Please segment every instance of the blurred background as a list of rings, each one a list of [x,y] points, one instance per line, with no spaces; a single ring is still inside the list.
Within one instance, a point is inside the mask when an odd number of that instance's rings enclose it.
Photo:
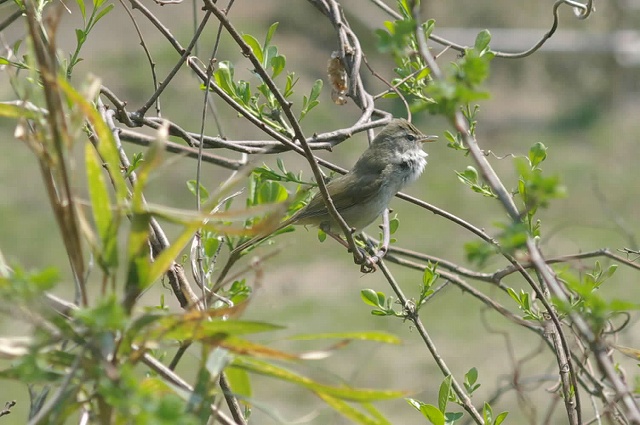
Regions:
[[[560,29],[536,54],[520,59],[494,59],[487,88],[492,98],[481,103],[476,137],[509,190],[517,186],[512,156],[525,155],[535,142],[548,146],[548,159],[541,165],[545,173],[560,176],[568,194],[540,213],[545,252],[548,257],[600,249],[638,249],[640,176],[637,165],[640,136],[640,0],[598,2],[596,10],[588,20],[578,21],[568,7],[560,7]],[[382,346],[371,343],[351,344],[327,360],[302,364],[297,369],[315,378],[362,387],[405,389],[412,397],[435,405],[442,376],[414,330],[400,320],[372,317],[359,296],[364,287],[391,293],[381,273],[362,275],[342,247],[329,241],[321,245],[314,230],[298,229],[277,239],[284,252],[264,263],[265,277],[245,318],[289,325],[276,340],[265,341],[276,347],[296,351],[323,348],[316,343],[289,342],[287,337],[300,333],[368,330],[386,330],[403,338],[401,346]],[[476,406],[496,394],[497,389],[507,386],[516,369],[523,378],[555,373],[554,359],[535,336],[513,326],[451,285],[422,309],[422,319],[457,378],[476,366],[482,386],[474,396]],[[13,139],[13,124],[0,118],[3,146],[0,164],[0,249],[7,259],[30,268],[58,267],[63,282],[71,282],[66,257],[39,175],[36,162],[26,146]],[[298,104],[316,79],[326,80],[326,63],[337,44],[330,22],[306,1],[235,1],[229,17],[240,30],[262,40],[270,24],[280,22],[273,42],[287,59],[287,69],[300,77],[293,103]],[[472,45],[479,30],[488,29],[492,34],[492,50],[514,52],[527,50],[551,28],[553,1],[448,1],[424,1],[422,19],[436,19],[436,35],[463,45]],[[121,3],[114,2],[115,9],[97,24],[80,56],[84,59],[75,69],[73,81],[78,86],[89,73],[96,76],[134,111],[153,93],[149,67],[135,30]],[[429,163],[423,177],[406,191],[495,234],[495,223],[507,219],[495,201],[473,193],[455,175],[472,162],[442,142],[428,145]],[[476,239],[455,224],[395,199],[392,207],[400,220],[396,244],[466,265],[462,244]],[[315,424],[347,423],[317,399],[295,387],[256,376],[254,396],[271,412],[276,411],[286,421]],[[377,52],[374,31],[391,18],[368,0],[344,0],[344,11],[372,67],[389,81],[393,78],[393,59]],[[185,66],[161,98],[163,116],[191,131],[199,131],[203,96],[196,79]],[[184,181],[195,178],[195,161],[184,157],[171,158],[154,177],[148,192],[149,201],[182,208],[196,207]],[[352,125],[360,113],[351,101],[343,107],[332,103],[327,83],[317,106],[302,123],[307,135]],[[192,3],[162,6],[149,2],[147,6],[185,46],[193,33]],[[179,58],[156,29],[134,11],[162,80]],[[224,135],[230,139],[263,140],[265,136],[236,116],[216,98]],[[606,298],[639,299],[638,274],[621,267],[613,280],[601,288]],[[367,145],[362,133],[321,156],[348,169]],[[61,51],[72,52],[81,18],[75,5],[67,2],[70,13],[63,16],[57,39]],[[395,424],[422,424],[426,421],[401,399],[377,404]],[[527,402],[509,390],[492,403],[495,412],[510,410],[509,423],[525,423]],[[225,34],[216,59],[234,62],[237,78],[251,80],[250,65]],[[27,404],[26,388],[0,388],[0,400],[17,399],[19,403],[4,424],[23,417]],[[408,296],[417,296],[422,274],[391,265]],[[415,124],[426,133],[441,135],[451,127],[442,119],[423,114],[415,117]],[[20,20],[1,32],[2,53],[25,35],[26,27]],[[212,190],[227,176],[227,172],[205,164],[203,184]],[[294,154],[282,154],[288,169],[311,177],[307,162]],[[530,404],[543,399],[556,381],[550,380],[526,389]],[[201,59],[209,56],[217,28],[212,20],[197,53]],[[7,73],[0,68],[0,101],[16,100]],[[636,315],[619,344],[640,347]],[[361,73],[368,91],[374,95],[387,88],[364,67]],[[406,117],[400,101],[381,100],[375,106]],[[157,303],[160,294],[171,300],[170,291],[159,284],[147,295],[149,304]],[[477,288],[515,309],[505,296],[486,285]],[[0,23],[17,9],[14,3],[0,3]],[[254,423],[279,423],[258,409],[254,409]],[[437,60],[442,68],[455,59],[457,53],[449,50]],[[22,333],[4,318],[2,333],[9,335]],[[566,423],[561,405],[548,423]],[[631,383],[636,370],[635,362],[623,359]],[[220,134],[209,117],[205,134]],[[542,423],[546,407],[540,405],[534,423]],[[71,284],[56,288],[62,296],[72,293]],[[491,271],[505,264],[491,261],[483,271]],[[130,153],[145,151],[138,146],[126,146]],[[83,187],[83,174],[78,170],[77,185]],[[535,359],[517,362],[533,352]],[[436,54],[444,47],[430,43]],[[276,158],[260,158],[273,166]],[[235,153],[215,151],[236,158]]]

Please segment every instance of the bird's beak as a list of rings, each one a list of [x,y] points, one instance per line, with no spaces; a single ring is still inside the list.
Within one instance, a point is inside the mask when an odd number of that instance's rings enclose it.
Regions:
[[[425,135],[427,136],[422,136],[418,141],[418,142],[423,143],[430,142],[434,142],[438,140],[438,136],[434,135]]]

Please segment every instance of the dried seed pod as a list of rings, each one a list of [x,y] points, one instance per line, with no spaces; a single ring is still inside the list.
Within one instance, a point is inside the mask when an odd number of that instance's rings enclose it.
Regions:
[[[348,89],[347,74],[344,66],[340,57],[340,52],[334,51],[331,55],[331,57],[328,62],[327,70],[330,84],[332,88],[331,96],[332,100],[335,104],[342,105],[346,104],[347,102],[346,94]]]

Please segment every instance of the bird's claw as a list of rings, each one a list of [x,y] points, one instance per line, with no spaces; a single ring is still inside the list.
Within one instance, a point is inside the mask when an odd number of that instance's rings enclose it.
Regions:
[[[380,259],[378,256],[369,256],[365,253],[361,251],[362,256],[359,258],[356,256],[354,256],[354,263],[361,265],[360,269],[361,273],[372,273],[378,270],[377,269],[376,265]]]
[[[361,267],[360,269],[361,273],[372,273],[377,271],[376,262],[377,264],[378,258],[376,257],[367,257],[363,263],[362,262]]]

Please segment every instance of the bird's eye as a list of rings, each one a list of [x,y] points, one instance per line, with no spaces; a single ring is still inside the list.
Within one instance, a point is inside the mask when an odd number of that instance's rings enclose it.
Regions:
[[[409,134],[406,136],[409,141],[414,141],[416,140],[416,136],[412,134]]]

